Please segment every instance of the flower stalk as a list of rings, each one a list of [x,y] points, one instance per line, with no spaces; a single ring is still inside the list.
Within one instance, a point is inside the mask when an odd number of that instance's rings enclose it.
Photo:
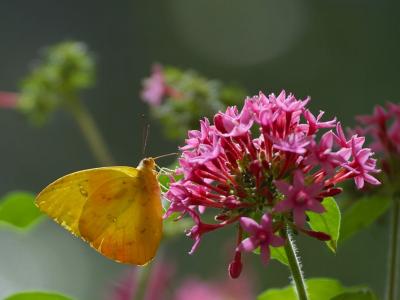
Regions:
[[[287,256],[292,277],[296,290],[299,300],[307,300],[308,298],[306,289],[306,285],[303,273],[301,269],[301,264],[298,257],[296,253],[294,241],[289,228],[288,227],[281,230],[281,234],[286,238],[286,242],[284,246],[285,252]]]
[[[150,278],[152,267],[152,263],[147,265],[140,268],[138,284],[136,293],[134,293],[134,298],[133,296],[132,300],[144,300],[146,295],[146,289],[148,285]]]
[[[400,236],[400,232],[399,228],[400,224],[400,201],[399,197],[395,197],[392,210],[391,227],[389,244],[388,267],[388,275],[386,293],[386,300],[393,300],[398,299],[398,289],[397,287],[399,283],[399,258]]]
[[[71,112],[77,123],[93,154],[96,159],[100,165],[104,166],[115,165],[114,160],[92,116],[89,112],[84,106],[78,99],[74,99],[68,102],[67,108]]]

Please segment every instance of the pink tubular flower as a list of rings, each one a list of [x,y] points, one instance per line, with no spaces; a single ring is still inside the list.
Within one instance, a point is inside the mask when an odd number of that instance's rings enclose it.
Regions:
[[[372,116],[360,116],[356,118],[365,126],[364,131],[372,136],[373,140],[374,150],[381,152],[383,152],[387,155],[399,155],[400,153],[399,133],[398,131],[400,123],[400,104],[388,103],[386,111],[382,106],[375,106],[374,112]]]
[[[130,300],[138,298],[138,293],[143,292],[142,299],[147,300],[154,300],[165,299],[165,292],[169,287],[175,273],[175,267],[173,264],[162,261],[158,261],[153,266],[146,285],[145,287],[145,291],[140,291],[140,276],[141,276],[139,268],[133,268],[122,277],[115,285],[106,299],[111,300]]]
[[[16,108],[18,103],[18,99],[19,95],[17,93],[9,92],[4,92],[0,91],[0,108],[4,108],[11,109]]]
[[[162,67],[162,66],[157,64],[153,66],[153,67],[151,76],[143,81],[143,89],[141,93],[141,97],[143,101],[148,102],[152,106],[156,106],[160,105],[166,93],[167,88],[166,85]]]
[[[214,122],[216,127],[221,133],[222,136],[228,137],[232,137],[241,136],[247,133],[252,126],[253,122],[252,113],[250,109],[246,109],[246,105],[251,105],[251,102],[247,101],[246,100],[245,107],[239,115],[236,107],[232,108],[228,108],[226,114],[218,113],[214,118]]]
[[[137,269],[131,269],[125,274],[124,274],[122,278],[118,280],[116,284],[113,287],[110,294],[108,295],[107,295],[106,299],[111,300],[126,300],[133,299],[134,296],[137,290],[137,284],[138,274]]]
[[[168,262],[158,260],[151,268],[147,283],[142,291],[140,288],[140,272],[139,268],[132,268],[113,284],[109,292],[105,295],[104,299],[111,300],[127,300],[138,299],[149,300],[230,300],[234,299],[247,300],[255,299],[253,284],[254,280],[248,277],[243,277],[236,281],[228,279],[221,280],[217,278],[213,278],[213,280],[206,281],[191,277],[187,278],[182,282],[177,283],[174,277],[176,273],[176,266]]]
[[[269,247],[271,246],[278,247],[282,246],[286,241],[282,238],[273,234],[273,230],[272,226],[271,217],[266,214],[265,213],[261,219],[261,223],[259,224],[252,219],[247,217],[242,217],[240,220],[240,224],[242,228],[246,231],[250,233],[250,237],[242,241],[237,247],[239,251],[245,251],[249,252],[254,250],[260,246],[260,251],[262,260],[264,264],[268,264],[270,257],[270,252]]]
[[[319,196],[323,187],[323,183],[314,183],[308,186],[305,184],[303,175],[301,171],[295,171],[293,185],[289,185],[285,180],[279,180],[275,182],[278,189],[285,197],[283,201],[278,202],[274,207],[275,211],[280,212],[293,211],[294,222],[298,227],[303,228],[306,220],[305,211],[312,211],[318,213],[323,213],[325,210],[321,203],[321,197]]]
[[[323,128],[331,128],[335,127],[336,119],[336,118],[332,120],[324,122],[319,122],[322,117],[324,114],[323,110],[322,112],[321,110],[319,114],[316,118],[309,110],[304,111],[304,116],[307,121],[308,132],[306,134],[311,135],[318,131],[318,129]]]
[[[371,137],[371,148],[382,156],[381,164],[383,169],[390,179],[398,182],[398,167],[400,160],[400,104],[391,103],[387,103],[385,107],[378,105],[375,107],[372,115],[357,116],[357,119],[363,127],[358,127],[355,131],[365,133]],[[374,184],[378,184],[377,180],[368,174],[370,169],[375,168],[376,161],[369,157],[370,152],[357,146],[352,146],[353,156],[355,157],[354,162],[350,166],[349,170],[354,169],[353,172],[356,174],[355,179],[358,186],[362,186],[365,181]]]
[[[240,223],[234,257],[229,266],[229,271],[232,277],[237,278],[242,270],[241,251],[251,251],[260,246],[262,262],[268,262],[270,247],[276,247],[283,244],[279,229],[288,224],[298,228],[300,232],[325,241],[329,236],[321,232],[314,232],[306,229],[306,215],[308,211],[323,213],[324,209],[321,203],[324,197],[338,195],[342,190],[335,185],[346,180],[354,179],[358,188],[363,187],[364,182],[379,184],[371,174],[377,172],[371,150],[363,147],[365,137],[355,135],[347,139],[340,125],[335,119],[328,121],[321,120],[324,113],[320,112],[316,118],[306,107],[310,99],[298,100],[291,94],[282,91],[278,96],[260,94],[245,100],[244,106],[240,111],[235,107],[228,107],[225,112],[218,112],[214,117],[214,125],[206,119],[200,122],[200,130],[190,130],[186,144],[181,149],[182,153],[177,172],[183,177],[170,185],[170,190],[163,195],[171,203],[166,216],[174,212],[191,217],[196,224],[186,234],[195,240],[191,253],[198,247],[202,237],[208,232],[233,224]],[[214,222],[205,221],[205,216],[214,213]],[[337,127],[335,132],[329,129]]]
[[[173,300],[185,300],[189,299],[194,300],[230,300],[235,299],[248,300],[255,299],[250,281],[245,278],[234,282],[230,281],[208,282],[193,278],[191,278],[184,281],[174,294]]]
[[[288,152],[292,152],[298,154],[304,154],[306,151],[305,147],[310,144],[311,139],[310,141],[309,137],[302,133],[292,133],[288,135],[284,139],[280,138],[270,137],[273,142],[274,140],[274,148],[284,151]]]
[[[334,135],[332,131],[328,131],[322,136],[319,145],[313,141],[310,146],[310,154],[307,158],[305,162],[308,165],[319,165],[328,173],[334,172],[335,167],[342,162],[346,162],[339,153],[332,152],[333,143]]]
[[[356,146],[356,143],[353,138],[352,143],[352,153],[354,160],[350,163],[345,166],[347,168],[355,175],[354,179],[356,184],[359,189],[363,188],[365,180],[371,184],[375,185],[379,185],[381,183],[376,179],[368,173],[375,173],[379,171],[376,168],[376,160],[371,158],[372,154],[371,150],[366,148],[360,149]]]

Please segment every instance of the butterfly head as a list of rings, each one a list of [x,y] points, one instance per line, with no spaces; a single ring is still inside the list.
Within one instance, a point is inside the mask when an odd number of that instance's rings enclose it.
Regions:
[[[154,170],[155,168],[155,162],[153,158],[146,158],[142,159],[138,167],[138,168],[143,169],[150,170]]]

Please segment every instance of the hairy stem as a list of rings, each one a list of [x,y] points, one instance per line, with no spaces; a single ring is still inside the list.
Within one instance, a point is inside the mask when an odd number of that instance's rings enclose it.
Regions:
[[[93,118],[89,112],[82,104],[78,99],[73,99],[68,102],[68,108],[74,117],[80,128],[82,133],[86,140],[94,156],[100,165],[104,166],[115,165],[114,161],[102,136]]]
[[[286,242],[284,248],[288,259],[289,265],[293,280],[299,300],[308,300],[307,292],[306,290],[306,286],[299,259],[296,254],[294,241],[289,228],[287,227],[281,231],[282,235],[286,238]]]
[[[386,292],[386,300],[394,300],[398,299],[398,285],[400,284],[399,279],[399,262],[400,232],[399,228],[400,224],[400,201],[399,197],[395,197],[392,209],[391,225],[389,241],[388,267],[387,283]]]

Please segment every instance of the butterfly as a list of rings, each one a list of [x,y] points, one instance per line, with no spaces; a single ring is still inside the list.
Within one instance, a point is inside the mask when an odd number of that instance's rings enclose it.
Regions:
[[[76,236],[80,237],[101,254],[117,262],[139,265],[145,265],[155,257],[162,235],[162,216],[161,193],[155,169],[156,164],[153,158],[145,158],[140,163],[137,168],[121,166],[96,168],[79,171],[62,177],[49,185],[38,194],[35,201],[40,210],[47,214],[59,224]]]

